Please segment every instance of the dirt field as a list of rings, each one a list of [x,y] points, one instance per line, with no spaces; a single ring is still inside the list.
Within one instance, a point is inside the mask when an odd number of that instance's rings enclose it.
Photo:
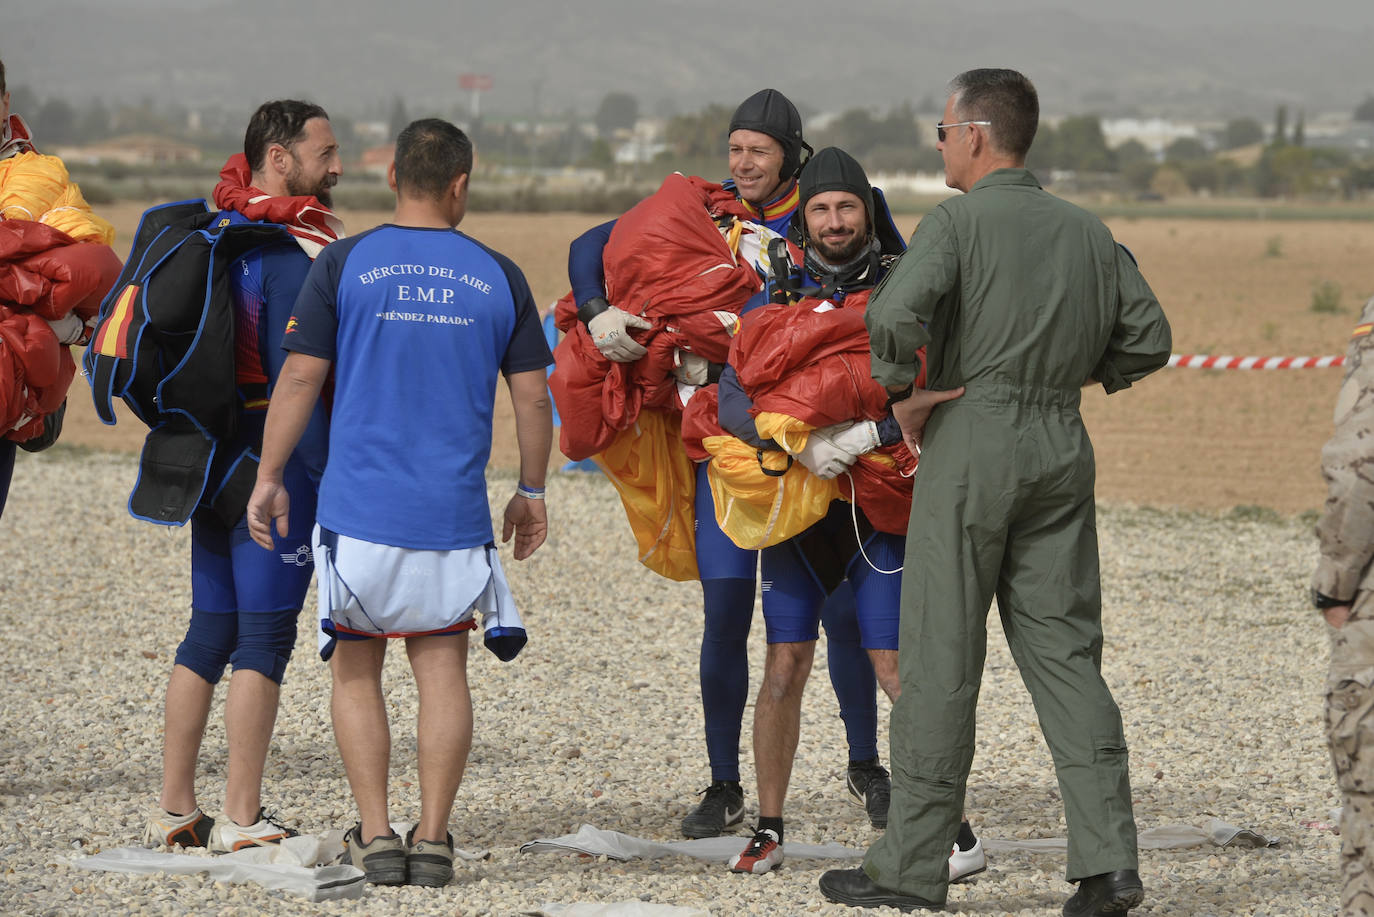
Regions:
[[[1099,389],[1084,396],[1084,415],[1097,450],[1100,501],[1204,509],[1259,506],[1290,514],[1319,509],[1325,493],[1317,465],[1320,447],[1330,433],[1330,416],[1341,374],[1339,369],[1263,372],[1164,369],[1131,390],[1106,398]],[[1374,291],[1374,224],[1342,221],[1326,222],[1138,219],[1111,221],[1112,232],[1134,252],[1173,323],[1175,352],[1270,356],[1340,354],[1363,303]],[[601,218],[580,214],[473,214],[462,229],[513,258],[525,270],[538,303],[549,305],[566,291],[567,243]],[[63,442],[106,449],[138,450],[146,430],[127,414],[116,427],[101,426],[85,397],[73,397],[69,406]],[[516,456],[508,402],[498,394],[498,425],[493,464],[511,468]],[[119,229],[117,248],[127,248],[142,206],[125,204],[100,210]],[[1313,312],[1313,289],[1327,282],[1340,286],[1340,311]],[[383,222],[389,213],[342,212],[351,233]],[[915,227],[914,217],[897,220],[904,233]]]

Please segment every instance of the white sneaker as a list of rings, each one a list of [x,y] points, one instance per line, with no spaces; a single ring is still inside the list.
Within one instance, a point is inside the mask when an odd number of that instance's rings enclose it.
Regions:
[[[757,831],[743,852],[732,857],[728,863],[732,872],[742,873],[763,874],[780,865],[783,861],[783,849],[776,833],[768,829]]]
[[[226,853],[255,846],[266,846],[280,843],[284,838],[297,836],[300,832],[276,822],[276,816],[269,816],[260,808],[258,821],[248,827],[240,826],[226,816],[210,833],[209,851],[213,853]]]
[[[950,883],[961,882],[974,875],[984,872],[987,867],[987,861],[981,839],[975,839],[975,843],[969,850],[961,850],[956,843],[949,861],[950,877]]]

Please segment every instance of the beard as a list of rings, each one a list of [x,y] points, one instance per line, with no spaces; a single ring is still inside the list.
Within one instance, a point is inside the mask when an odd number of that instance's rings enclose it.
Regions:
[[[313,196],[324,206],[332,209],[332,187],[336,181],[335,177],[327,172],[322,175],[317,182],[313,182],[304,175],[304,170],[300,163],[296,160],[295,167],[285,178],[288,196]]]
[[[837,245],[832,245],[820,239],[812,240],[817,253],[827,262],[836,265],[846,264],[854,259],[865,247],[867,240],[863,234],[857,233],[844,242]]]

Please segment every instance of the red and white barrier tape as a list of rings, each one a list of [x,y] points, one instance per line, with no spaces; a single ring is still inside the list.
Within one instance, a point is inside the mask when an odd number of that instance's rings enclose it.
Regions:
[[[1244,357],[1177,354],[1172,354],[1167,363],[1168,367],[1210,369],[1270,370],[1287,369],[1305,369],[1343,366],[1345,356],[1302,357],[1262,357],[1250,356]]]

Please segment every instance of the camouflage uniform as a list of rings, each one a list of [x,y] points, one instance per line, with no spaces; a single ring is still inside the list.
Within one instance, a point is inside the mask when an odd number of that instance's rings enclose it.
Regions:
[[[1349,622],[1339,629],[1328,627],[1332,649],[1325,704],[1330,749],[1344,805],[1341,821],[1342,914],[1374,916],[1374,569],[1374,439],[1374,309],[1373,298],[1366,305],[1348,348],[1345,379],[1335,408],[1335,434],[1322,450],[1322,468],[1329,490],[1324,514],[1315,531],[1320,543],[1320,559],[1312,583],[1314,591],[1333,599],[1351,599]]]

